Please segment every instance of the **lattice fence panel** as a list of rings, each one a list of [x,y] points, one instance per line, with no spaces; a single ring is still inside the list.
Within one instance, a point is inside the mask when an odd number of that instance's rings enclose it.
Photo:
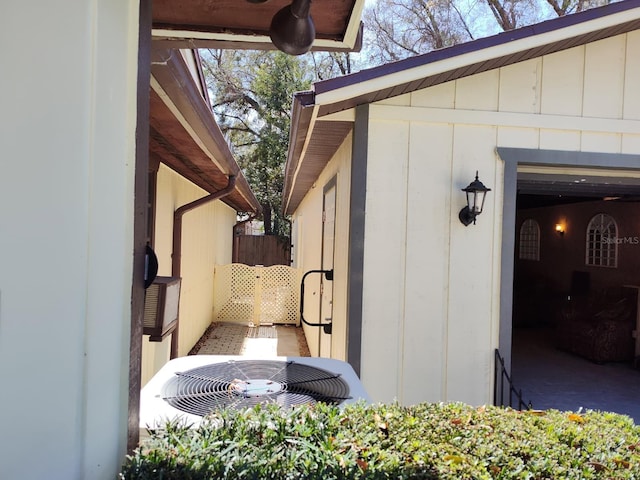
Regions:
[[[301,275],[298,269],[282,265],[277,265],[269,267],[253,267],[241,264],[230,264],[216,267],[214,279],[214,317],[215,321],[261,324],[299,324],[299,292]]]

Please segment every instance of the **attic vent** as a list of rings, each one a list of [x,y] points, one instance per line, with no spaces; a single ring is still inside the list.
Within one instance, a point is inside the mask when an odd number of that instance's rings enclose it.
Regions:
[[[350,398],[348,385],[339,375],[316,367],[290,361],[241,360],[207,365],[178,373],[163,385],[161,397],[173,407],[187,413],[203,416],[218,408],[228,407],[235,408],[249,407],[262,403],[276,403],[285,407],[320,402],[339,404]]]

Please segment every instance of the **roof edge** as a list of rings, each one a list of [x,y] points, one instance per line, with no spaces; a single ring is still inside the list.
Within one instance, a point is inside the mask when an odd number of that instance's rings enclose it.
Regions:
[[[640,0],[624,0],[619,2],[548,20],[535,24],[462,43],[375,67],[344,76],[326,80],[314,83],[313,87],[318,99],[318,104],[332,103],[331,99],[322,97],[332,92],[387,76],[404,72],[443,60],[449,59],[526,39],[558,31],[578,25],[583,25],[589,22],[610,17],[617,14],[640,8]],[[596,26],[593,30],[600,28]]]

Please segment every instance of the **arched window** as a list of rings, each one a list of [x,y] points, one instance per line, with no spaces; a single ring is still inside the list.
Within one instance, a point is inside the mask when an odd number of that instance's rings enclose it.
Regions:
[[[587,228],[586,237],[586,265],[608,267],[617,267],[617,225],[614,219],[609,215],[600,213],[594,216],[590,221]]]
[[[523,223],[520,229],[519,244],[519,259],[539,261],[540,231],[538,222],[533,219],[526,219]]]

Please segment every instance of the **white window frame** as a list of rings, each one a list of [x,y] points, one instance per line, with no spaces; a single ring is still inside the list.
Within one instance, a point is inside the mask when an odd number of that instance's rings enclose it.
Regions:
[[[587,226],[586,235],[585,264],[589,266],[611,268],[617,268],[617,262],[618,252],[617,243],[618,228],[615,219],[610,215],[604,213],[600,213],[592,217]]]
[[[519,259],[525,260],[540,261],[540,227],[538,222],[535,219],[529,218],[522,223],[519,234]]]

